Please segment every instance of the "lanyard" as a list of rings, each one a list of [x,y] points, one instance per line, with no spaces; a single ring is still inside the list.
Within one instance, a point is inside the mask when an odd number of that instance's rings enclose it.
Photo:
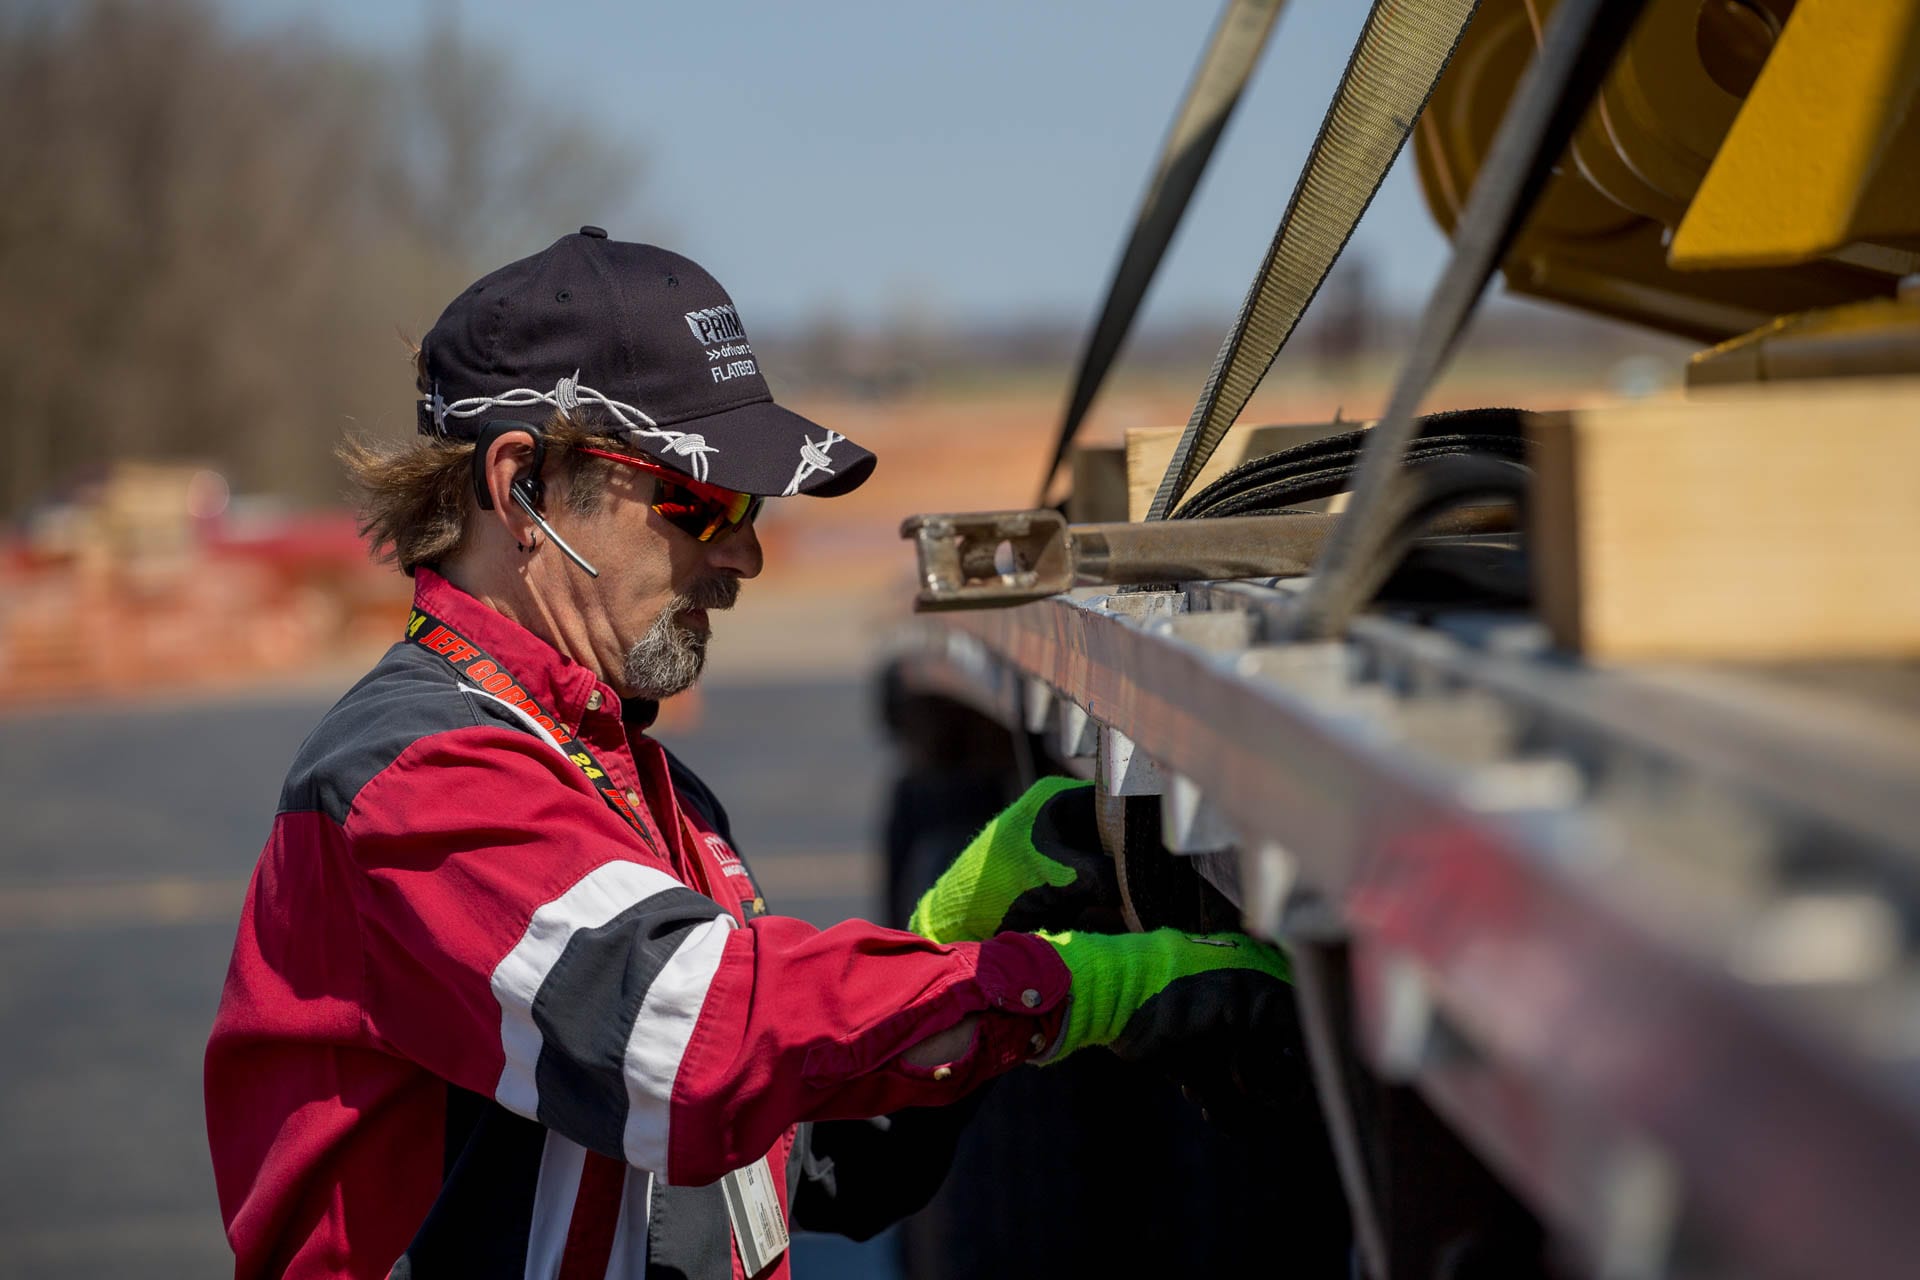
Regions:
[[[442,658],[466,684],[517,709],[547,734],[571,763],[577,766],[611,809],[631,827],[655,856],[665,858],[633,805],[613,783],[586,745],[537,703],[510,673],[481,648],[450,625],[414,605],[407,628],[407,640]]]

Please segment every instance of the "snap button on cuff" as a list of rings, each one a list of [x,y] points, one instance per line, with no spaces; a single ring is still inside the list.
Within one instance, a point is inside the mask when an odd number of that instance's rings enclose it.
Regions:
[[[942,1065],[934,1069],[932,1073],[933,1079],[937,1081],[943,1081],[951,1077],[953,1073],[950,1066]]]
[[[1041,1003],[1041,994],[1037,989],[1029,988],[1022,992],[1021,999],[1024,1006],[1030,1009],[1035,1008]]]

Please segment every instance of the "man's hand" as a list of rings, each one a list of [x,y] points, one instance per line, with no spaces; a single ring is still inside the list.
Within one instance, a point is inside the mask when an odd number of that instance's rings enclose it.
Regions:
[[[1216,1125],[1233,1131],[1296,1122],[1313,1091],[1286,958],[1278,949],[1239,934],[1193,935],[1167,928],[1139,934],[1039,934],[1060,952],[1072,975],[1069,1011],[1061,1039],[1049,1063],[1087,1045],[1107,1045],[1121,1058],[1154,1066],[1175,1079]]]
[[[1313,1083],[1292,980],[1277,981],[1262,969],[1235,969],[1179,980],[1139,1011],[1111,1047],[1119,1056],[1157,1068],[1175,1081],[1215,1127],[1230,1132],[1249,1133],[1314,1123]],[[1285,962],[1281,954],[1257,941],[1240,938],[1240,943]]]
[[[936,942],[982,941],[1004,931],[1024,932],[1044,928],[1068,929],[1090,924],[1119,927],[1117,873],[1099,843],[1091,784],[1064,777],[1044,778],[988,824],[923,896],[909,919],[908,929]]]
[[[1071,973],[1070,1005],[1059,1044],[1050,1061],[1092,1045],[1110,1046],[1120,1057],[1172,1067],[1201,1053],[1214,1058],[1239,1046],[1235,1043],[1274,1020],[1276,1008],[1285,1008],[1281,1018],[1292,1028],[1290,969],[1282,952],[1240,934],[1191,935],[1176,929],[1164,928],[1144,933],[1108,935],[1080,932],[1038,934],[1059,952]]]

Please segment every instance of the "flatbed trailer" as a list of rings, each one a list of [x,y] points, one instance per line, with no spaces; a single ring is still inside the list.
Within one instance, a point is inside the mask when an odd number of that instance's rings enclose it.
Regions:
[[[1920,571],[1920,0],[1377,0],[1285,218],[1141,521],[1069,524],[1053,511],[914,516],[924,614],[899,634],[889,676],[906,722],[962,706],[1005,731],[1024,775],[1052,766],[1093,778],[1132,927],[1243,928],[1288,948],[1315,1090],[1351,1218],[1357,1271],[1371,1277],[1896,1277],[1920,1274]],[[1384,411],[1338,474],[1240,467],[1195,499],[1196,479],[1325,277],[1388,164],[1411,137],[1430,205],[1456,242]],[[1421,401],[1494,272],[1516,291],[1697,339],[1684,397],[1652,405],[1514,413],[1518,434],[1472,465],[1420,455]],[[1170,134],[1084,361],[1055,456],[1061,464],[1279,6],[1233,0]],[[1390,570],[1410,554],[1443,571],[1441,589],[1395,590]],[[1351,494],[1343,516],[1253,499]],[[1315,441],[1352,424],[1316,424],[1288,438]]]
[[[1423,1153],[1374,1130],[1348,1082],[1356,1073],[1415,1090],[1596,1275],[1908,1275],[1920,1246],[1920,978],[1910,940],[1920,868],[1920,669],[1865,662],[1772,672],[1694,664],[1610,672],[1560,660],[1537,624],[1468,611],[1363,618],[1343,641],[1272,645],[1261,638],[1297,583],[1186,583],[1164,592],[1054,599],[918,623],[897,658],[913,687],[944,692],[1084,763],[1124,812],[1130,893],[1145,925],[1182,919],[1183,875],[1203,876],[1257,933],[1289,946],[1351,1203],[1391,1180],[1407,1195],[1448,1199],[1448,1186],[1421,1186]],[[1394,1221],[1375,1207],[1355,1215],[1382,1265],[1395,1258]],[[1464,1204],[1453,1227],[1470,1234],[1480,1206]],[[1431,1274],[1402,1262],[1381,1274]]]

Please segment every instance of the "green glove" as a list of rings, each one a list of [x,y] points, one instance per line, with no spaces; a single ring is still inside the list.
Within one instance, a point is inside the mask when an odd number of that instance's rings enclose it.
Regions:
[[[1109,935],[1084,932],[1038,933],[1059,951],[1071,974],[1070,1000],[1063,1030],[1049,1063],[1092,1045],[1110,1046],[1120,1057],[1172,1067],[1198,1049],[1210,1054],[1235,1048],[1234,1041],[1271,1034],[1279,1022],[1294,1031],[1289,966],[1282,952],[1238,933],[1194,935],[1164,927],[1150,932]]]
[[[984,940],[1004,931],[1026,932],[1045,927],[1073,929],[1103,908],[1116,913],[1119,899],[1115,869],[1099,844],[1091,784],[1064,777],[1043,778],[988,824],[921,898],[908,921],[908,929],[938,943]]]

